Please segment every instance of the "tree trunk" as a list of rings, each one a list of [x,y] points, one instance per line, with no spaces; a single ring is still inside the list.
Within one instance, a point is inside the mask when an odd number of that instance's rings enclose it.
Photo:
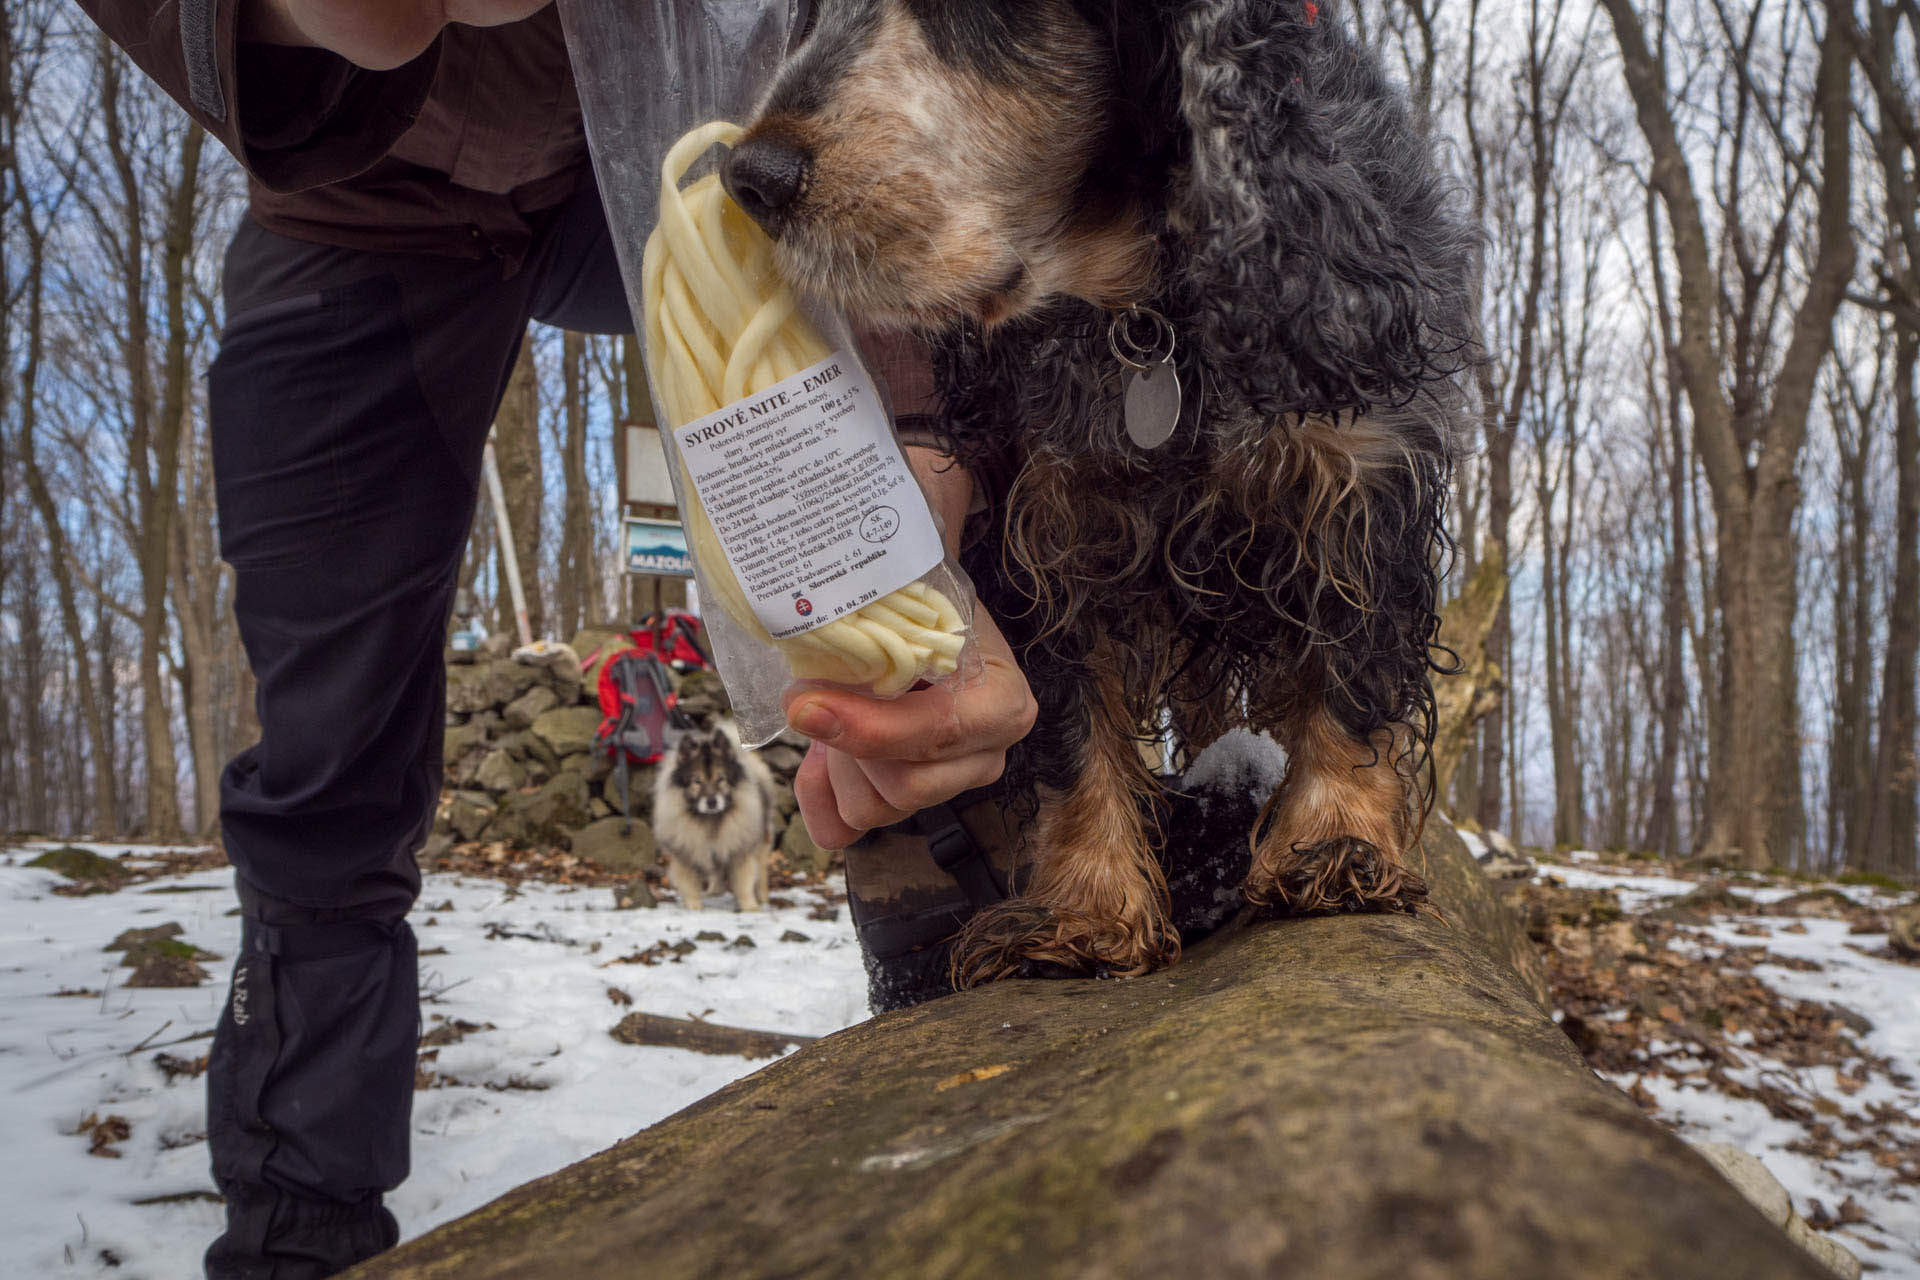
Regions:
[[[1869,676],[1873,633],[1868,552],[1872,529],[1868,496],[1868,474],[1872,448],[1872,392],[1867,403],[1848,403],[1850,393],[1837,394],[1830,408],[1835,434],[1843,519],[1839,521],[1834,558],[1834,660],[1833,704],[1827,756],[1828,784],[1827,853],[1837,864],[1857,868],[1864,867],[1872,758]],[[1885,373],[1883,351],[1875,382]]]
[[[1891,0],[1869,4],[1869,35],[1852,30],[1854,46],[1874,92],[1880,126],[1875,137],[1884,183],[1888,238],[1883,271],[1895,328],[1893,448],[1897,471],[1893,578],[1879,720],[1878,750],[1874,761],[1862,861],[1869,867],[1891,874],[1913,876],[1920,842],[1920,814],[1916,814],[1916,784],[1920,782],[1920,724],[1916,720],[1915,665],[1920,656],[1920,402],[1920,243],[1920,194],[1916,193],[1910,158],[1920,156],[1920,126],[1909,81],[1896,72],[1898,11]]]
[[[1679,856],[1678,764],[1681,734],[1687,700],[1684,657],[1690,608],[1687,593],[1689,459],[1687,455],[1682,412],[1683,392],[1674,336],[1674,323],[1659,232],[1659,215],[1651,199],[1645,206],[1658,349],[1664,375],[1650,400],[1656,407],[1655,445],[1648,452],[1653,456],[1665,455],[1667,488],[1667,554],[1662,577],[1662,626],[1657,755],[1651,784],[1652,802],[1644,839],[1645,847],[1669,859]],[[1659,428],[1664,427],[1664,448],[1659,443]]]
[[[1544,675],[1554,794],[1554,811],[1550,841],[1555,848],[1572,848],[1579,843],[1579,834],[1573,827],[1568,792],[1573,783],[1571,731],[1568,712],[1563,703],[1565,684],[1561,670],[1563,651],[1560,632],[1566,621],[1561,617],[1557,577],[1560,567],[1557,553],[1551,495],[1544,477],[1548,462],[1543,448],[1536,464],[1541,475],[1537,486],[1538,508],[1542,539],[1541,576],[1541,604],[1543,624]]]
[[[1286,1276],[1299,1280],[1567,1276],[1824,1280],[1826,1273],[1688,1147],[1591,1072],[1539,1004],[1539,961],[1450,828],[1436,818],[1425,847],[1446,923],[1400,916],[1351,916],[1258,925],[1217,935],[1165,973],[1126,981],[1011,981],[872,1020],[807,1047],[593,1158],[532,1183],[349,1274],[361,1280],[565,1276],[580,1280],[648,1275],[741,1277]]]
[[[636,335],[622,335],[620,364],[624,397],[624,415],[627,420],[638,424],[655,422],[640,346]]]
[[[98,745],[95,764],[104,777],[105,797],[111,807],[101,826],[102,832],[117,834],[130,828],[130,784],[125,772],[130,753],[122,751],[116,736],[104,728],[120,721],[120,674],[122,663],[113,628],[113,612],[103,597],[96,600],[92,638],[97,675],[95,683],[103,721],[103,735]]]
[[[1574,392],[1568,390],[1569,404],[1564,442],[1568,453],[1562,538],[1557,552],[1549,539],[1542,538],[1544,554],[1559,557],[1555,582],[1558,598],[1561,691],[1559,701],[1563,724],[1555,742],[1557,805],[1562,810],[1569,848],[1586,844],[1586,819],[1582,743],[1580,677],[1573,644],[1574,617],[1571,605],[1571,550],[1577,534],[1576,494],[1578,490],[1577,462],[1578,440],[1573,430]]]
[[[1889,611],[1888,640],[1883,671],[1877,755],[1874,764],[1863,861],[1868,870],[1911,877],[1916,869],[1916,750],[1920,727],[1916,720],[1915,660],[1920,656],[1920,403],[1916,403],[1916,364],[1920,362],[1920,334],[1910,316],[1899,332],[1896,349],[1894,450],[1897,469],[1896,531],[1893,596]]]
[[[543,602],[543,578],[539,555],[544,484],[540,436],[538,378],[530,342],[523,341],[494,425],[494,438],[513,542],[525,594],[530,630],[536,640],[548,634]],[[500,630],[514,635],[515,623],[502,552],[498,598]]]
[[[118,826],[112,771],[113,753],[107,739],[106,720],[95,684],[87,634],[82,627],[70,560],[72,553],[43,474],[30,451],[23,458],[28,491],[46,529],[49,558],[53,567],[62,625],[71,642],[76,698],[87,745],[87,770],[91,783],[91,811],[87,824],[96,835],[114,835]]]
[[[194,777],[194,834],[205,836],[216,830],[218,823],[220,763],[216,749],[213,718],[214,628],[210,598],[214,589],[204,580],[210,576],[211,548],[198,546],[195,535],[201,522],[203,498],[196,476],[188,476],[185,488],[187,496],[174,522],[170,586],[181,654],[179,683]]]
[[[558,635],[569,636],[598,617],[604,608],[598,562],[594,552],[592,495],[586,467],[588,410],[586,386],[586,341],[584,335],[569,331],[563,334],[564,411],[562,540],[557,578]]]
[[[16,637],[19,653],[22,735],[25,779],[20,813],[26,830],[44,834],[54,829],[49,803],[47,697],[48,677],[40,568],[37,555],[17,556]]]
[[[16,181],[16,136],[23,103],[16,89],[15,64],[18,56],[12,8],[0,9],[0,193],[9,198]],[[10,200],[0,204],[6,210],[8,225],[0,230],[0,367],[6,370],[5,382],[0,382],[0,424],[6,419],[8,398],[13,388],[13,309],[18,303],[10,254],[13,241],[10,233],[13,215]],[[0,831],[15,825],[11,802],[15,794],[9,765],[10,747],[16,736],[5,687],[5,671],[0,668],[0,741],[10,745],[0,747]],[[9,575],[7,557],[0,557],[0,612],[5,610]],[[9,449],[6,431],[0,428],[0,480],[7,474]],[[8,486],[0,482],[0,530],[8,527]]]

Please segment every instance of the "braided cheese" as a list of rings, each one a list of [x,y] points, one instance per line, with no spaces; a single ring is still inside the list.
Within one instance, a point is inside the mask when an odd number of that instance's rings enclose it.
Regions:
[[[655,395],[676,428],[706,416],[827,358],[832,352],[774,269],[771,240],[725,193],[715,173],[680,187],[687,170],[714,144],[732,146],[743,130],[727,121],[697,126],[670,149],[663,164],[659,223],[647,242],[643,263],[643,295],[648,363]],[[758,620],[720,545],[719,539],[682,464],[683,513],[690,547],[722,609],[748,634],[779,649],[795,676],[864,685],[885,696],[906,691],[918,680],[954,672],[964,643],[964,623],[952,600],[924,582],[914,582],[852,613],[794,637],[776,641]]]

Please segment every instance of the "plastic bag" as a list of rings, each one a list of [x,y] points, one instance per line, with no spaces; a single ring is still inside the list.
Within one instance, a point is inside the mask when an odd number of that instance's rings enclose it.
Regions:
[[[694,563],[715,660],[748,744],[761,745],[784,727],[780,696],[797,679],[849,684],[885,698],[927,682],[962,682],[979,669],[972,638],[972,585],[943,549],[938,522],[904,460],[879,385],[863,364],[845,315],[797,298],[771,265],[771,241],[719,187],[718,164],[763,95],[788,48],[795,8],[784,0],[559,0],[593,161],[645,355],[653,401]]]

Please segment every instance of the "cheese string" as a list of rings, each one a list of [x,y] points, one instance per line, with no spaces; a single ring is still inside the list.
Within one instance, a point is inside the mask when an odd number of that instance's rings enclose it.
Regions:
[[[793,293],[774,269],[771,241],[726,194],[715,173],[680,187],[687,170],[714,145],[732,146],[742,132],[737,125],[720,120],[696,127],[671,147],[663,163],[659,221],[645,248],[642,273],[647,357],[655,395],[675,428],[708,415],[830,357],[832,349],[799,310]],[[870,686],[880,695],[900,694],[921,680],[955,672],[965,640],[962,615],[949,597],[922,581],[910,584],[846,616],[791,638],[775,640],[760,622],[734,573],[684,464],[678,462],[688,544],[718,605],[750,636],[779,650],[796,676]]]

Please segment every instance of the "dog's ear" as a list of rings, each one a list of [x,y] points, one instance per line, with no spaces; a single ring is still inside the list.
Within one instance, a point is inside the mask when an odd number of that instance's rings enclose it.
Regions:
[[[1336,411],[1407,400],[1424,381],[1458,370],[1464,338],[1440,330],[1460,327],[1457,298],[1472,251],[1426,142],[1397,92],[1334,16],[1312,0],[1240,0],[1234,3],[1188,3],[1165,10],[1178,76],[1178,116],[1186,131],[1184,164],[1174,167],[1168,199],[1170,232],[1175,241],[1174,304],[1216,361],[1223,388],[1258,415]]]

